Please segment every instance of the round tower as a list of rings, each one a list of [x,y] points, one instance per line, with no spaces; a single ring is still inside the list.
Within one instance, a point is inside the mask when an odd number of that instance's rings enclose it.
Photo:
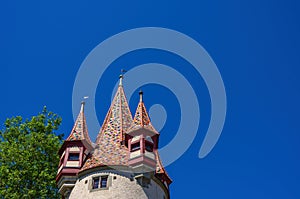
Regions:
[[[61,158],[57,178],[58,188],[63,197],[73,199],[81,198],[132,199],[170,199],[169,186],[172,182],[161,163],[158,151],[159,134],[152,125],[145,107],[143,100],[143,93],[140,91],[140,100],[133,119],[132,117],[123,88],[122,81],[123,75],[121,75],[118,89],[98,135],[95,143],[91,143],[86,130],[78,129],[82,134],[76,140],[73,132],[77,133],[78,123],[86,126],[84,114],[82,106],[79,116],[69,137],[64,143],[60,152]],[[76,162],[69,155],[77,153]],[[74,147],[78,152],[73,153]]]

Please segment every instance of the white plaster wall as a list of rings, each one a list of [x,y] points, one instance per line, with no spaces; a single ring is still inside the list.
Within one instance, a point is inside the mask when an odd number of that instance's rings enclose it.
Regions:
[[[141,154],[140,150],[136,150],[138,151],[131,152],[130,155],[130,159],[132,159],[141,155]]]
[[[76,147],[71,147],[70,150],[70,152],[80,152],[80,148],[75,146]]]
[[[140,139],[140,136],[136,136],[132,139],[131,143],[136,141]]]
[[[67,161],[66,163],[66,167],[78,167],[79,165],[79,161]]]
[[[154,159],[155,161],[155,156],[153,152],[151,152],[145,151],[145,156],[146,156],[151,159]]]
[[[103,170],[101,171],[92,173],[77,180],[76,184],[71,193],[69,198],[72,199],[114,199],[164,199],[164,192],[161,187],[152,180],[150,184],[147,188],[141,186],[137,183],[135,179],[132,182],[130,179],[130,174],[126,173],[119,172],[114,170]],[[100,175],[107,175],[111,176],[111,184],[109,188],[105,190],[99,189],[101,190],[94,190],[90,191],[89,188],[91,181],[93,177],[99,176]],[[116,179],[113,179],[115,175]]]

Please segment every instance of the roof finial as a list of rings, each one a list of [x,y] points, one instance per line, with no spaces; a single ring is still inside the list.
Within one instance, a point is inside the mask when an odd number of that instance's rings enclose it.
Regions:
[[[141,89],[139,92],[140,100],[140,102],[143,102],[143,91]]]
[[[119,86],[122,86],[122,81],[124,77],[122,73],[119,77]]]
[[[83,102],[82,100],[81,103],[81,107],[80,112],[84,112],[84,107],[85,103],[84,99],[85,100],[89,98],[88,96],[84,96],[83,98]]]
[[[124,75],[127,71],[123,69],[121,69],[121,73],[119,77],[120,81],[119,82],[119,86],[122,86],[122,81],[124,77]]]
[[[81,103],[81,107],[80,112],[84,112],[84,109],[85,101],[82,101]]]

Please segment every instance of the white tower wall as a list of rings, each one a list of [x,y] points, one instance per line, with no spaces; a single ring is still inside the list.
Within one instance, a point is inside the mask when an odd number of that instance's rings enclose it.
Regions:
[[[166,193],[162,188],[163,185],[158,183],[152,179],[150,179],[150,183],[145,186],[140,185],[138,181],[132,174],[114,170],[102,170],[100,171],[96,171],[87,174],[83,176],[79,177],[70,195],[69,199],[80,199],[78,198],[87,199],[167,199]],[[107,184],[107,188],[92,189],[93,178],[99,177],[103,176],[108,177]]]

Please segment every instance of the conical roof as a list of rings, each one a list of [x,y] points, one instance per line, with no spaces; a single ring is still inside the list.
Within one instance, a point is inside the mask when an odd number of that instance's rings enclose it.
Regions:
[[[89,136],[87,127],[86,120],[84,113],[84,107],[85,103],[83,101],[81,104],[81,108],[77,118],[75,122],[71,132],[66,141],[75,141],[79,140],[88,142],[91,146],[92,144],[92,143]]]
[[[133,120],[123,88],[122,83],[122,77],[121,77],[119,86],[103,124],[97,137],[95,149],[90,158],[87,160],[82,168],[84,170],[98,166],[109,165],[128,165],[128,149],[123,143],[126,131],[127,131]]]
[[[137,108],[135,114],[132,125],[131,124],[130,128],[129,128],[127,133],[129,133],[135,130],[142,128],[144,128],[150,131],[151,131],[156,134],[159,134],[155,129],[151,123],[149,116],[146,109],[145,105],[143,101],[143,92],[141,91],[139,92],[140,96],[140,100]]]

